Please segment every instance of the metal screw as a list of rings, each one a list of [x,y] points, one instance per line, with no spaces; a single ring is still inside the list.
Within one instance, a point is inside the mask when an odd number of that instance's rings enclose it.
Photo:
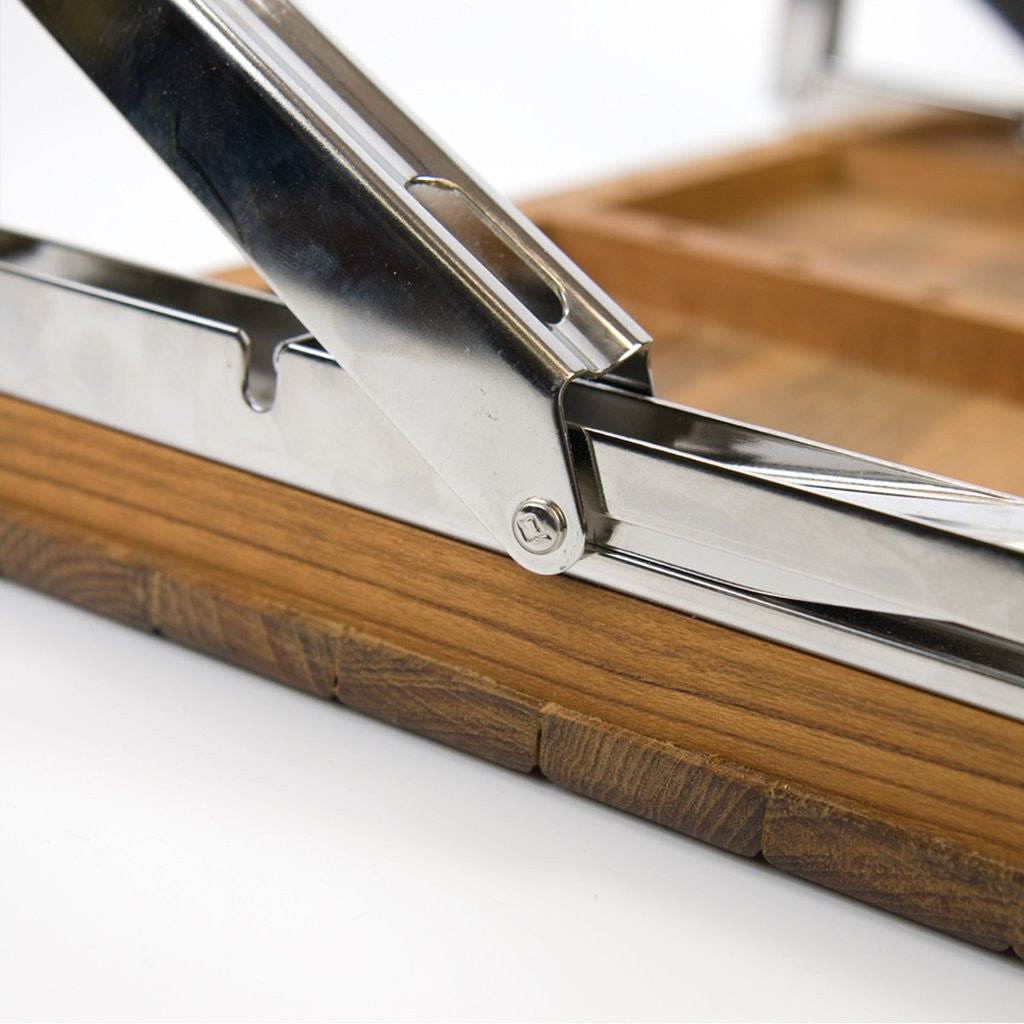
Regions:
[[[515,511],[513,518],[513,532],[520,546],[531,553],[542,555],[555,551],[564,541],[567,528],[565,516],[557,504],[547,498],[531,498],[522,502]]]

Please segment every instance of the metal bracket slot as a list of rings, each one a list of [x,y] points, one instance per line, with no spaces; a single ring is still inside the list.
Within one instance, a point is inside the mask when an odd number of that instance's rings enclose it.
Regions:
[[[610,374],[627,362],[634,377],[648,337],[535,229],[442,150],[288,4],[253,0],[93,0],[84,20],[77,1],[27,0],[27,5],[244,251],[291,310],[460,497],[505,551],[526,568],[542,573],[563,572],[584,553],[588,534],[561,412],[562,389],[575,376]],[[503,242],[504,249],[540,280],[557,281],[558,320],[508,279],[416,194],[425,179],[449,181]],[[548,545],[525,540],[521,528],[523,505],[539,496],[561,526]]]
[[[569,570],[576,577],[784,643],[1024,721],[1024,500],[590,382],[574,381],[566,389],[565,414],[594,531],[592,549]],[[18,235],[0,233],[0,300],[10,313],[0,331],[0,390],[481,546],[495,548],[495,541],[440,476],[323,348],[310,339],[295,339],[298,322],[274,297],[164,275]],[[246,338],[260,336],[278,355],[277,399],[268,411],[257,414],[242,398]],[[544,507],[527,504],[529,537],[550,531]],[[116,290],[135,283],[143,295]]]

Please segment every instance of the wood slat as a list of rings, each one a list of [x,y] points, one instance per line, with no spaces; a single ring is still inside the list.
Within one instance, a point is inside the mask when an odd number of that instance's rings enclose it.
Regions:
[[[737,853],[764,856],[775,866],[992,948],[1024,944],[1019,908],[1024,867],[1024,725],[572,580],[535,577],[494,555],[212,463],[4,397],[0,401],[0,573],[517,770],[538,770],[562,786]]]
[[[772,786],[770,779],[707,754],[696,753],[551,704],[544,709],[540,754],[540,769],[547,778],[568,789],[740,855],[753,856],[761,852],[764,821]]]
[[[1024,873],[999,861],[915,829],[884,822],[874,816],[793,790],[777,789],[766,817],[762,848],[767,861],[782,870],[997,951],[1008,949],[1007,936],[1020,935],[1024,902]]]

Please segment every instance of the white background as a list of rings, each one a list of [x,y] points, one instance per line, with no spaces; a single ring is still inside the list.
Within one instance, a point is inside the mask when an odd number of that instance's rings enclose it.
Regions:
[[[518,776],[7,584],[0,584],[0,1018],[50,1019],[1015,1019],[1024,1015],[1024,965],[993,955],[568,794],[536,778]],[[305,8],[479,171],[512,194],[525,195],[622,169],[726,148],[780,131],[786,120],[769,87],[781,6],[771,0],[699,2],[333,2],[322,0]],[[10,226],[190,272],[232,262],[237,257],[183,191],[13,0],[0,0],[0,220]],[[866,0],[858,8],[851,42],[873,61],[916,64],[943,85],[980,73],[994,93],[1020,86],[1020,53],[992,36],[990,20],[962,0]]]

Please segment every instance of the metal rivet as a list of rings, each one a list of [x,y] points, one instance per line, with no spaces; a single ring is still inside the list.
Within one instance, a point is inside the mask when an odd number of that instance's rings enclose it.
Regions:
[[[520,504],[513,515],[513,532],[520,546],[531,553],[540,555],[547,554],[559,548],[565,539],[567,528],[565,516],[557,504],[545,498],[530,498]]]

